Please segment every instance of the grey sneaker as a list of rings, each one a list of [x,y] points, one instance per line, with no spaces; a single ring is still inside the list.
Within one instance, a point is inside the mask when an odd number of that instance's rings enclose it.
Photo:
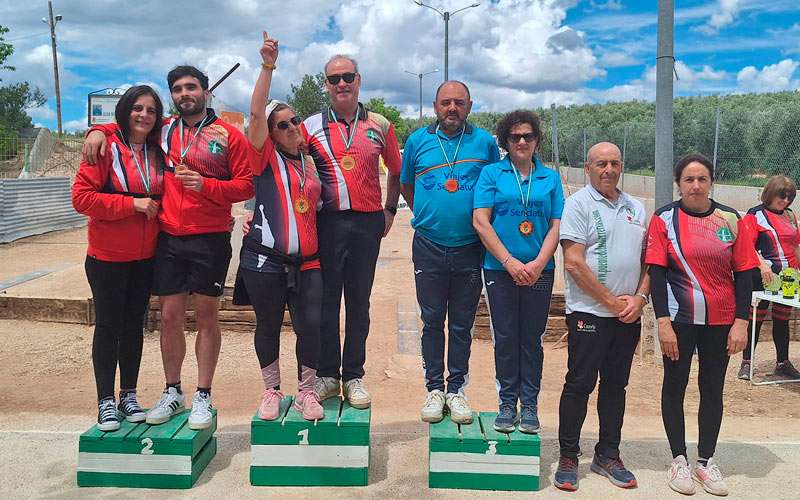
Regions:
[[[161,397],[157,403],[147,412],[146,419],[146,423],[152,425],[162,424],[168,421],[172,416],[185,409],[185,397],[182,393],[178,393],[174,387],[169,387],[163,392]]]
[[[673,459],[667,474],[668,484],[671,489],[679,493],[686,495],[691,495],[695,494],[695,489],[694,482],[691,475],[691,471],[684,455],[680,455]]]
[[[314,383],[314,389],[321,401],[334,397],[338,397],[340,394],[340,380],[332,377],[317,377]]]
[[[800,373],[793,365],[789,360],[786,360],[775,364],[775,374],[787,377],[787,378],[795,380],[800,379]]]
[[[370,407],[371,403],[371,397],[363,383],[363,379],[357,378],[343,382],[343,394],[344,396],[352,407],[360,409],[365,409]]]
[[[540,430],[540,424],[537,413],[537,407],[525,405],[521,409],[521,416],[519,424],[519,430],[524,433],[529,434],[537,434]]]
[[[742,360],[739,370],[737,375],[738,379],[745,380],[750,380],[750,374],[751,360]]]
[[[492,428],[498,432],[507,433],[512,433],[516,430],[517,411],[515,406],[508,404],[502,404],[500,407]]]
[[[421,411],[421,420],[424,422],[431,422],[433,423],[441,421],[443,417],[443,413],[445,402],[445,396],[443,391],[437,389],[429,392],[424,405]]]
[[[449,410],[451,419],[454,423],[461,424],[468,424],[472,423],[473,419],[472,411],[465,396],[459,393],[455,394],[449,392],[446,396],[446,404]]]

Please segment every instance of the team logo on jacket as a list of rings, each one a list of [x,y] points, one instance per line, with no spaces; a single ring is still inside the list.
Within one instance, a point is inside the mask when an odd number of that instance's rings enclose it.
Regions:
[[[368,129],[366,133],[366,134],[368,138],[369,139],[374,142],[378,142],[379,138],[377,132],[373,129]]]
[[[577,331],[579,332],[592,333],[596,332],[596,325],[588,323],[583,320],[578,320],[576,325],[577,327]]]
[[[208,148],[209,152],[215,155],[222,153],[223,148],[219,141],[218,142],[216,139],[212,140],[208,143]]]
[[[715,232],[719,240],[726,243],[733,241],[734,237],[732,231],[727,227],[721,227]]]

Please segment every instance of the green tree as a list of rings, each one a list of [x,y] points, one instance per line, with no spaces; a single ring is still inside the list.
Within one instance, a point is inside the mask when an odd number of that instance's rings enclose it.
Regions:
[[[394,126],[396,135],[401,148],[403,147],[405,140],[410,133],[409,124],[401,117],[399,109],[391,105],[386,105],[384,98],[373,98],[365,103],[365,107],[369,110],[379,114],[388,119]]]
[[[315,75],[305,74],[299,86],[291,84],[291,95],[287,97],[287,102],[301,119],[305,119],[310,116],[323,110],[330,104],[330,100],[324,86],[325,78],[325,74],[321,72]]]

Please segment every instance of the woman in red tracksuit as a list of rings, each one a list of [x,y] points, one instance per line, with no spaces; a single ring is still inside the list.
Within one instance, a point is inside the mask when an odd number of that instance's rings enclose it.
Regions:
[[[120,130],[107,138],[108,152],[93,166],[82,160],[72,191],[73,206],[78,212],[89,216],[88,238],[89,242],[85,264],[86,273],[92,292],[96,315],[92,352],[98,399],[98,429],[105,431],[119,430],[121,417],[133,422],[144,422],[145,414],[137,402],[136,389],[143,344],[143,323],[153,280],[153,259],[159,227],[157,215],[163,188],[164,157],[160,146],[163,106],[157,94],[151,87],[143,85],[129,88],[116,105],[115,118]],[[114,390],[117,365],[120,371],[120,387],[119,404],[115,403]]]

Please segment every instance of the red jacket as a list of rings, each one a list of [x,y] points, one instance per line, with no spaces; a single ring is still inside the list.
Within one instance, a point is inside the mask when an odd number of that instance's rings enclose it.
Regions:
[[[75,210],[89,217],[87,254],[102,261],[123,262],[141,260],[154,256],[159,226],[158,218],[147,220],[145,215],[134,210],[134,197],[147,197],[146,189],[130,151],[117,133],[107,138],[108,148],[105,156],[101,157],[95,166],[82,161],[72,188],[72,200]],[[148,147],[151,185],[150,198],[160,199],[163,189],[164,157],[159,147]],[[141,167],[145,167],[142,153],[137,153]]]
[[[207,109],[206,123],[195,138],[198,124],[183,124],[183,140],[181,136],[181,119],[177,117],[165,117],[162,132],[162,147],[166,155],[166,168],[164,178],[164,196],[159,216],[162,231],[177,236],[231,231],[231,204],[249,199],[253,196],[252,174],[248,159],[249,142],[239,130],[215,116],[213,109]],[[186,166],[204,176],[201,192],[186,189],[174,176],[174,167],[180,163],[181,149],[189,147],[183,161]],[[117,131],[116,124],[95,126],[90,129],[103,131],[107,136]]]

